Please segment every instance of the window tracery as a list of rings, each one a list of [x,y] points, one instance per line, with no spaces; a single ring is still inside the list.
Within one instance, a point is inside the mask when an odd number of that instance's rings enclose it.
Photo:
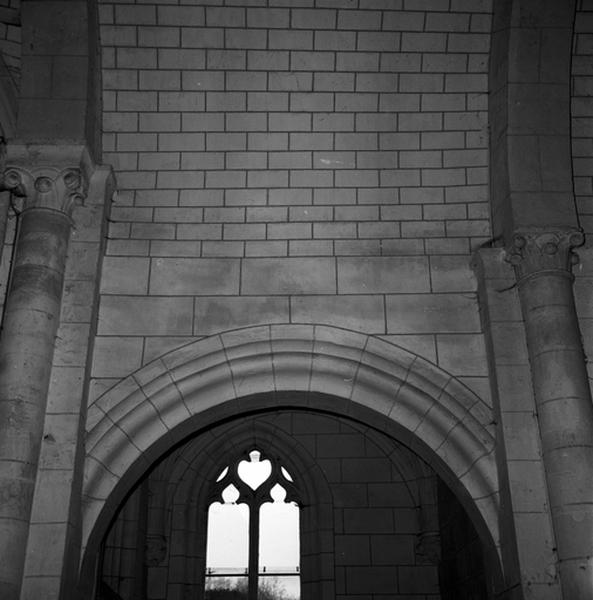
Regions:
[[[300,600],[300,500],[297,487],[291,475],[277,458],[268,457],[255,447],[220,471],[208,499],[208,514],[205,583],[205,600]]]

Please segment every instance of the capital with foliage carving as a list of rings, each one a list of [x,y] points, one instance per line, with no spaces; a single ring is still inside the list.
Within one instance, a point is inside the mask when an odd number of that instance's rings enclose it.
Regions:
[[[573,249],[580,246],[584,243],[584,234],[579,230],[573,229],[565,230],[529,232],[529,231],[514,233],[512,244],[507,250],[507,261],[514,266],[518,279],[546,271],[562,271],[570,274],[572,266],[578,263],[579,259]]]
[[[4,173],[4,188],[10,190],[16,195],[24,198],[24,209],[35,208],[45,208],[59,211],[71,216],[74,205],[82,203],[85,197],[82,177],[80,168],[72,168],[58,169],[47,167],[28,169],[18,166],[13,166],[6,169]]]

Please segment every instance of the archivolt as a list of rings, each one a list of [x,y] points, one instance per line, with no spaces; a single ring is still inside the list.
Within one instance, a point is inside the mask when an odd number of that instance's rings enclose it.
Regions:
[[[333,327],[308,325],[270,325],[236,330],[199,340],[163,356],[131,375],[94,402],[89,411],[83,503],[83,545],[90,543],[94,547],[110,513],[141,474],[164,452],[189,435],[216,421],[253,410],[280,407],[304,408],[351,416],[376,427],[394,426],[399,439],[425,458],[448,482],[474,501],[473,513],[479,512],[494,545],[498,547],[498,489],[490,409],[474,394],[451,376],[425,360],[381,339]]]

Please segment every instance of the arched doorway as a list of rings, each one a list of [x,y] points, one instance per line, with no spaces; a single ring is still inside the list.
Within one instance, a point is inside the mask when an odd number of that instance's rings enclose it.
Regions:
[[[494,441],[488,427],[488,411],[479,398],[447,374],[417,356],[381,340],[337,328],[293,325],[249,328],[208,338],[181,348],[144,367],[97,400],[90,413],[91,426],[88,437],[83,541],[85,550],[80,582],[87,596],[94,580],[102,540],[116,511],[125,496],[161,456],[198,433],[211,435],[213,427],[249,415],[282,411],[321,413],[350,421],[385,436],[428,464],[460,501],[481,538],[494,579],[500,578],[498,551],[498,494],[494,455]]]

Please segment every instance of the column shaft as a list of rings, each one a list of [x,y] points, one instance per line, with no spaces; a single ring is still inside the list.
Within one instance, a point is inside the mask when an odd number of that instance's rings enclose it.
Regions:
[[[520,275],[518,284],[533,382],[552,519],[556,540],[561,587],[565,600],[587,600],[593,597],[593,408],[575,306],[572,285],[573,278],[568,268],[543,268]],[[552,252],[554,248],[548,245],[548,251]]]
[[[58,327],[65,265],[71,222],[66,213],[48,208],[30,207],[22,213],[4,319],[4,327],[0,337],[0,491],[0,597],[6,600],[16,600],[19,595],[41,439],[43,432],[46,400],[56,333]]]

